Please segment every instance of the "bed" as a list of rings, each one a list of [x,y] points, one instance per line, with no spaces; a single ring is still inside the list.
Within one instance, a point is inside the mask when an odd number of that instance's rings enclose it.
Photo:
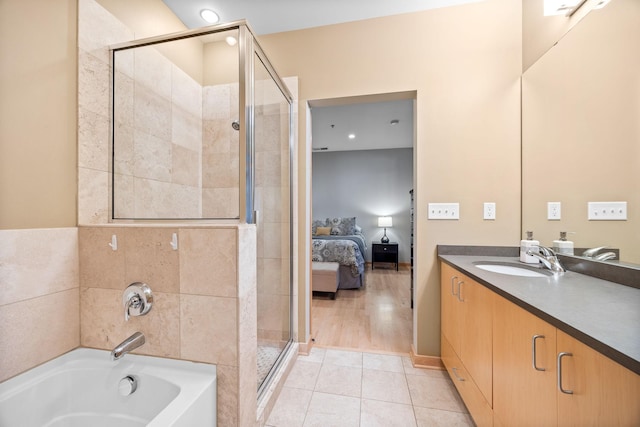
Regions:
[[[319,262],[337,262],[339,266],[339,289],[354,289],[363,287],[365,266],[364,256],[366,248],[366,241],[360,229],[355,223],[356,217],[340,218],[328,218],[324,220],[317,220],[313,222],[312,231],[312,261]]]

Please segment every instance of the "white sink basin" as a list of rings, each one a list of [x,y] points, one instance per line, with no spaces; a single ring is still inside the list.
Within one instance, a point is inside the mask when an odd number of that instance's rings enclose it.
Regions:
[[[474,265],[481,269],[497,273],[515,276],[528,277],[549,277],[546,274],[526,268],[515,265],[494,264],[488,263],[478,263]]]

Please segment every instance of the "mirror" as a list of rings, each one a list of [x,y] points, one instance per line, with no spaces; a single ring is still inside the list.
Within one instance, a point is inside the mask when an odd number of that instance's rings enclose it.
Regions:
[[[636,0],[613,0],[604,8],[591,11],[522,75],[522,232],[533,230],[535,238],[545,245],[552,246],[552,241],[558,238],[561,231],[574,232],[568,235],[578,249],[603,246],[620,249],[620,262],[640,264],[640,24],[640,3]],[[607,202],[627,201],[627,221],[588,221],[587,202]],[[561,202],[561,220],[547,220],[547,202]]]

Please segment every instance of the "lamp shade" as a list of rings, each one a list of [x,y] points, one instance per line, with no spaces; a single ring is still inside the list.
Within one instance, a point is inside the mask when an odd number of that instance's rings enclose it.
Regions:
[[[390,216],[384,216],[382,217],[378,217],[378,227],[392,227],[392,217]]]

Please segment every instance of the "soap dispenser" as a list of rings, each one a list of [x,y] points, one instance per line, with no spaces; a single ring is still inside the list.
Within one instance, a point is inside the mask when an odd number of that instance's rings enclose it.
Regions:
[[[531,251],[535,253],[539,253],[539,241],[533,239],[533,231],[526,231],[527,236],[526,240],[521,240],[520,245],[520,261],[525,263],[532,264],[537,264],[540,262],[538,258],[527,254],[528,251]]]
[[[566,239],[567,232],[561,231],[559,240],[553,240],[553,249],[556,253],[568,255],[574,255],[574,243]]]

